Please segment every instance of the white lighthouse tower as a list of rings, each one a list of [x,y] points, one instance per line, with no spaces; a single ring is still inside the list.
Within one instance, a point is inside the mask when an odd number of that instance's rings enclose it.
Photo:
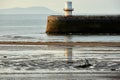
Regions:
[[[66,1],[65,4],[65,9],[64,7],[65,15],[66,16],[72,16],[72,12],[74,9],[72,7],[72,1]]]

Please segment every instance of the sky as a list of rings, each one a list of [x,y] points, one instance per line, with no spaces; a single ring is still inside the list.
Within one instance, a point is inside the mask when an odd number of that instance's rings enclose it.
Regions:
[[[93,13],[98,14],[120,14],[120,0],[70,0],[73,2],[74,14],[95,14]],[[55,11],[62,12],[63,12],[64,5],[65,1],[68,1],[66,0],[0,0],[0,9],[13,8],[19,7],[20,8],[35,7],[46,7]]]

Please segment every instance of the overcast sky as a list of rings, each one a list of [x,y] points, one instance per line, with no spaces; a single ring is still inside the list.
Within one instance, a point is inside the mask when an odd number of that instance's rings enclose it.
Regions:
[[[73,3],[73,7],[75,11],[73,12],[76,13],[82,14],[87,13],[95,13],[102,14],[100,13],[111,14],[120,14],[120,0],[71,0]],[[55,11],[57,11],[62,12],[64,7],[64,2],[68,0],[0,0],[0,9],[8,8],[23,7],[21,8],[32,7],[38,7],[40,6],[49,8]]]

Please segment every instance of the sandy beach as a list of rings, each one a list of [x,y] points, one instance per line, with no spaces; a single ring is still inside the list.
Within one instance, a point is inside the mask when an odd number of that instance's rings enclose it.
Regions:
[[[0,44],[4,44],[17,45],[56,45],[60,46],[58,45],[63,46],[77,46],[75,45],[84,46],[120,46],[120,42],[24,42],[20,41],[22,42],[19,42],[15,41],[17,42],[11,41],[0,41]]]
[[[25,80],[71,80],[114,80],[118,80],[120,79],[119,74],[120,76],[120,43],[118,42],[0,42],[0,80]],[[70,64],[66,63],[65,49],[72,49],[72,59],[74,62]],[[85,59],[87,59],[91,65],[91,66],[83,68],[81,67],[79,67],[79,65],[84,64]]]
[[[25,75],[27,74],[23,74],[17,75],[19,74],[5,75],[0,75],[0,80],[119,80],[120,78],[119,74],[114,72],[112,73],[97,73],[93,72],[95,73],[76,73],[78,74],[74,73],[70,73],[56,74],[57,73],[53,74],[29,74]]]

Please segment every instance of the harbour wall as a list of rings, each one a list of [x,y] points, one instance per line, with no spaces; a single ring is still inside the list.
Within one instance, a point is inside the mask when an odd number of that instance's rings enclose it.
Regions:
[[[74,33],[72,34],[76,33],[89,34],[87,33],[93,34],[104,33],[102,34],[107,33],[111,33],[120,34],[120,15],[110,16],[111,15],[107,16],[66,16],[50,15],[52,16],[48,16],[47,26],[46,31],[47,34],[65,34]]]

